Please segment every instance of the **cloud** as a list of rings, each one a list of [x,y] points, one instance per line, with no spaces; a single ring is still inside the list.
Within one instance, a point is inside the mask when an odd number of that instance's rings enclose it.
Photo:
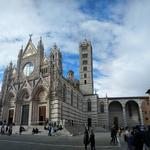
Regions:
[[[110,3],[110,1],[92,1],[92,6],[90,1],[77,1],[73,0],[68,2],[68,0],[58,0],[52,1],[46,0],[42,1],[38,0],[28,0],[24,1],[14,0],[6,0],[0,2],[0,16],[1,20],[0,25],[0,68],[4,68],[10,61],[16,62],[18,53],[21,45],[25,46],[28,40],[28,34],[33,32],[33,41],[36,45],[40,36],[42,36],[46,52],[48,54],[51,47],[55,41],[58,46],[65,54],[65,60],[63,64],[65,72],[72,66],[74,71],[78,71],[78,65],[76,65],[77,57],[70,59],[69,56],[78,54],[78,50],[79,42],[85,38],[92,41],[94,64],[94,73],[95,89],[97,89],[100,96],[105,96],[106,92],[108,96],[131,96],[144,95],[145,91],[149,88],[149,84],[150,80],[149,76],[150,72],[149,69],[150,63],[149,59],[150,51],[149,41],[150,29],[149,30],[150,22],[148,14],[150,14],[150,2],[146,0],[141,1],[137,0],[129,1],[115,1]],[[76,73],[77,77],[78,73]]]
[[[95,79],[96,84],[96,88],[98,88],[101,95],[105,94],[103,93],[108,93],[108,96],[129,96],[144,95],[146,91],[149,87],[150,79],[149,77],[150,71],[148,66],[150,65],[150,61],[149,57],[150,53],[149,38],[149,31],[150,33],[149,25],[150,21],[148,17],[148,15],[150,12],[150,2],[148,1],[134,1],[127,4],[128,8],[126,8],[126,13],[124,17],[124,21],[123,22],[118,29],[114,30],[113,31],[114,27],[112,28],[115,39],[113,40],[115,43],[115,48],[113,52],[115,57],[111,60],[107,59],[107,63],[102,63],[101,66],[102,70],[101,71],[106,73],[108,76],[100,78]]]

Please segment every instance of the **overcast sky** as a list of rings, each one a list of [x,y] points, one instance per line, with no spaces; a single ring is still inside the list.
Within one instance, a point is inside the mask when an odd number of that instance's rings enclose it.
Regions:
[[[2,78],[4,69],[11,60],[16,63],[19,50],[22,44],[25,47],[28,41],[30,32],[33,34],[32,38],[35,45],[36,45],[41,35],[42,36],[45,48],[45,52],[48,53],[54,42],[59,46],[63,54],[63,58],[64,76],[68,70],[72,68],[75,72],[76,78],[80,77],[78,71],[79,61],[78,51],[79,42],[86,38],[91,41],[93,47],[94,67],[94,86],[100,97],[106,95],[106,92],[108,96],[134,96],[145,95],[146,90],[150,87],[150,15],[150,0],[74,0],[0,0],[0,81]]]

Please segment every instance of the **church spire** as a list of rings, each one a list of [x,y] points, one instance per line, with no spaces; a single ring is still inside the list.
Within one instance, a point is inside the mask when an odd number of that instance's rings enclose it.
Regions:
[[[42,41],[42,37],[41,36],[37,46],[37,49],[42,49],[44,52],[44,46]]]
[[[55,66],[53,67],[55,71],[56,70],[60,73],[58,74],[62,74],[63,70],[62,72],[62,55],[60,51],[60,50],[56,44],[55,42],[51,49],[50,56],[50,61],[52,66]]]
[[[40,74],[41,65],[44,59],[44,46],[42,41],[42,37],[41,36],[39,42],[38,40],[37,51],[37,65],[38,71]]]

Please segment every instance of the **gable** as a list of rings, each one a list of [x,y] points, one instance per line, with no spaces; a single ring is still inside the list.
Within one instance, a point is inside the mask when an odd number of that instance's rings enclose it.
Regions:
[[[25,49],[23,54],[23,58],[24,58],[28,57],[37,53],[37,51],[34,45],[30,39]]]

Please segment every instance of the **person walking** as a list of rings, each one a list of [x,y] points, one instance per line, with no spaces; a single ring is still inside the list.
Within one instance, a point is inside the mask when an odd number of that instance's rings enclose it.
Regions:
[[[12,125],[9,125],[8,131],[8,135],[11,135],[12,133]]]
[[[90,138],[90,142],[91,150],[95,150],[95,135],[92,129],[91,128]]]
[[[114,126],[112,126],[111,131],[111,139],[110,144],[115,144],[115,130]]]
[[[1,128],[1,134],[4,135],[5,128],[4,127],[4,123]]]
[[[22,126],[20,124],[19,131],[20,136],[22,133]]]
[[[87,146],[89,143],[89,136],[87,128],[85,128],[84,135],[84,141],[83,141],[85,146],[85,150],[87,150]]]
[[[128,130],[129,132],[127,136],[127,142],[126,140],[127,144],[127,150],[133,150],[134,148],[134,140],[133,142],[134,138],[134,135],[132,130]]]
[[[135,127],[137,128],[133,131],[135,131],[134,134],[134,141],[133,139],[134,142],[135,150],[143,150],[143,144],[144,140],[141,132],[139,128]]]
[[[150,150],[150,126],[148,126],[148,130],[146,132],[145,130],[144,137],[144,141],[145,149],[143,150]]]
[[[49,124],[48,131],[48,136],[51,136],[51,130],[52,128]]]

